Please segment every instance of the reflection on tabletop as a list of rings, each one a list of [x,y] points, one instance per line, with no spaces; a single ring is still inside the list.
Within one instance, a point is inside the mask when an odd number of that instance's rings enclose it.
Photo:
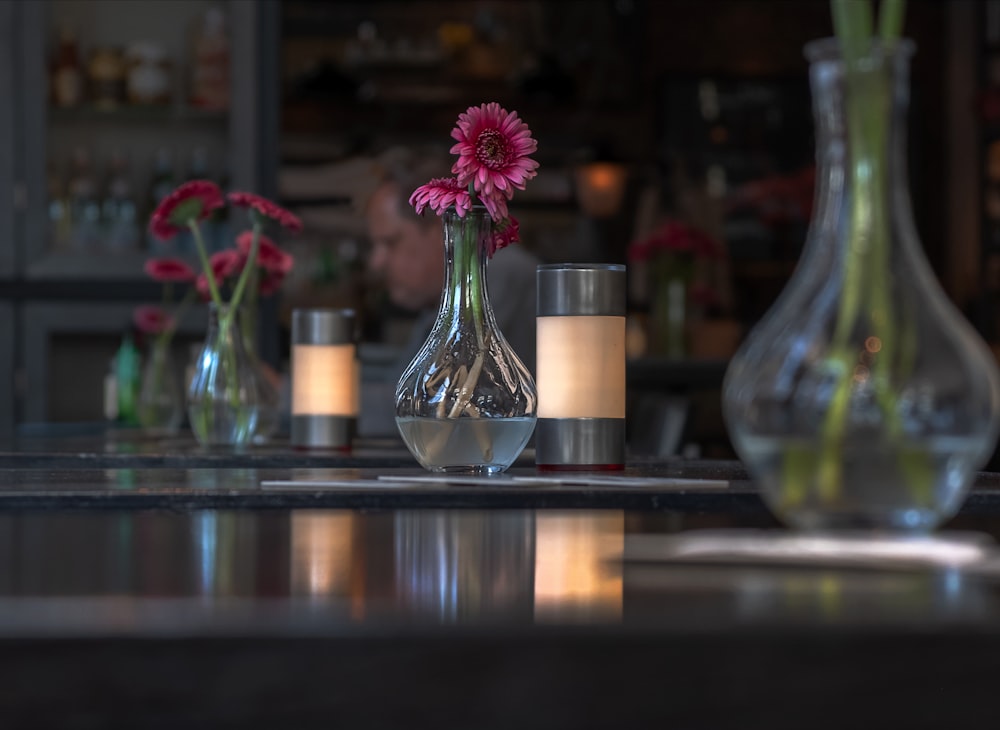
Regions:
[[[637,624],[666,631],[713,629],[744,622],[773,626],[841,622],[895,626],[899,620],[992,622],[1000,615],[995,567],[1000,520],[981,520],[981,534],[945,535],[893,558],[895,549],[884,539],[866,546],[854,537],[843,561],[831,542],[809,559],[772,560],[773,547],[754,552],[752,538],[776,539],[794,551],[794,534],[716,530],[736,523],[731,516],[664,513],[654,515],[616,511],[436,510],[362,512],[341,510],[192,511],[188,512],[96,510],[72,513],[36,511],[0,513],[0,633],[22,630],[99,631],[179,630],[193,625],[233,631],[263,622],[282,631],[324,631],[399,624],[614,625]]]

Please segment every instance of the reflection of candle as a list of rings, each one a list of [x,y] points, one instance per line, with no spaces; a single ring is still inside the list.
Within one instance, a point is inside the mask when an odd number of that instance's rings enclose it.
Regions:
[[[624,464],[625,438],[625,267],[621,265],[558,264],[539,266],[537,274],[537,333],[536,380],[538,395],[538,418],[536,426],[536,463],[543,468],[622,468]]]
[[[359,371],[354,340],[354,313],[350,310],[297,309],[293,312],[292,343],[292,419],[291,442],[296,447],[349,447],[354,433],[358,411]]]
[[[568,614],[592,616],[599,619],[620,618],[622,611],[622,578],[613,561],[620,561],[624,548],[624,513],[594,515],[581,514],[567,515],[537,514],[536,519],[535,601],[535,619],[562,619]]]
[[[323,511],[297,511],[291,517],[292,547],[290,571],[292,594],[297,595],[305,594],[312,596],[349,595],[352,553],[353,516],[348,513],[331,513]]]

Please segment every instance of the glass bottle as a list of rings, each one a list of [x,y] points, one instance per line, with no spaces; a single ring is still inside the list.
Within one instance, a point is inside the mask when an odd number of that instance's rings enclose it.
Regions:
[[[211,303],[209,307],[209,324],[205,342],[198,354],[187,396],[187,409],[192,430],[199,443],[205,446],[230,446],[239,447],[249,443],[255,432],[258,414],[258,389],[253,363],[245,348],[239,321],[239,310]]]
[[[873,47],[863,61],[846,72],[835,41],[820,41],[807,45],[816,126],[817,178],[816,208],[799,265],[777,302],[752,331],[730,363],[723,386],[723,413],[734,446],[759,484],[763,497],[779,518],[799,528],[885,528],[912,531],[928,531],[959,509],[976,470],[990,457],[997,437],[1000,377],[993,357],[938,284],[917,236],[909,198],[905,135],[912,43]]]
[[[71,173],[68,183],[69,213],[69,241],[72,248],[79,250],[91,250],[100,243],[100,205],[97,184],[91,164],[90,152],[85,148],[79,147],[73,151]]]
[[[155,154],[153,170],[149,185],[146,204],[147,208],[146,218],[148,219],[162,200],[173,191],[177,183],[174,169],[172,152],[169,148],[160,147]],[[175,255],[182,252],[184,246],[180,236],[163,252]],[[148,233],[149,248],[155,252],[159,251],[163,246],[152,234]]]
[[[118,422],[130,426],[138,425],[137,403],[139,390],[140,376],[140,357],[131,332],[127,330],[123,337],[122,342],[114,357],[115,392],[117,403],[116,413]]]
[[[437,318],[425,343],[404,372],[396,388],[396,422],[405,443],[418,462],[431,471],[491,474],[502,472],[512,464],[528,442],[536,422],[537,394],[533,377],[506,340],[496,324],[487,289],[485,248],[493,233],[492,221],[484,208],[476,207],[460,219],[452,208],[444,213],[445,280]]]
[[[79,106],[83,102],[84,94],[84,74],[77,45],[76,36],[73,30],[69,28],[61,28],[59,34],[57,45],[52,64],[51,87],[51,93],[53,105],[58,108],[70,108]]]
[[[206,10],[193,42],[191,65],[190,101],[193,107],[221,111],[228,109],[230,101],[230,43],[228,34],[226,13],[220,7],[212,7]]]
[[[138,213],[129,170],[128,157],[122,151],[115,151],[111,157],[101,210],[101,216],[105,233],[104,238],[108,249],[114,251],[134,250],[138,245],[139,235]]]

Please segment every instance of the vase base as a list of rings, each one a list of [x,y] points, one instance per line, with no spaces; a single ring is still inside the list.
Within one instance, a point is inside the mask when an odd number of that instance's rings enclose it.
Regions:
[[[493,476],[498,475],[505,471],[506,467],[498,465],[471,465],[465,466],[453,465],[442,467],[432,467],[424,466],[430,471],[436,473],[475,476]]]
[[[533,432],[536,418],[531,417],[509,418],[461,418],[447,419],[425,418],[397,418],[397,425],[405,443],[420,464],[432,472],[488,475],[501,473],[510,466],[521,452]]]
[[[776,511],[781,520],[794,528],[809,531],[860,531],[877,532],[881,531],[923,533],[931,532],[947,517],[936,510],[915,508],[892,510],[876,516],[847,512],[839,513],[822,510],[797,510],[793,513],[783,512],[779,507]]]

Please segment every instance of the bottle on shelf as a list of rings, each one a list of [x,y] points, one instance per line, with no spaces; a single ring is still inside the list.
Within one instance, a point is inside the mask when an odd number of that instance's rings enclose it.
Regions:
[[[67,248],[70,240],[70,223],[68,193],[65,181],[56,164],[50,160],[47,171],[47,193],[48,197],[47,212],[47,240],[51,248],[58,250]]]
[[[155,157],[152,176],[149,185],[147,199],[147,209],[143,220],[147,221],[162,199],[171,193],[177,185],[177,180],[174,169],[172,150],[166,147],[162,147],[157,150]],[[158,252],[162,250],[162,242],[158,241],[151,233],[147,233],[148,237],[148,246],[151,251]]]
[[[126,88],[128,103],[135,105],[168,105],[171,100],[171,65],[165,48],[158,43],[147,41],[139,41],[128,46],[125,57],[126,69]]]
[[[87,71],[90,101],[95,108],[107,111],[117,109],[125,101],[125,84],[126,70],[125,61],[121,50],[113,46],[99,46],[92,51],[87,67]]]
[[[89,251],[99,245],[101,233],[100,228],[100,206],[96,182],[92,168],[90,153],[85,147],[78,147],[73,152],[70,176],[68,181],[69,217],[69,248],[80,251]]]
[[[191,66],[191,77],[190,100],[191,105],[198,108],[221,111],[228,110],[230,99],[230,45],[228,36],[226,15],[222,8],[214,6],[205,11],[194,39]]]
[[[121,344],[114,357],[114,387],[117,406],[116,421],[124,425],[135,426],[139,424],[137,407],[141,376],[140,355],[130,330],[126,330],[123,336]]]
[[[62,27],[59,32],[57,44],[52,63],[51,74],[51,99],[53,106],[60,108],[73,108],[82,104],[84,97],[84,73],[74,31],[68,27]]]
[[[116,151],[111,154],[101,213],[106,247],[112,251],[122,251],[135,250],[139,243],[139,227],[137,203],[135,199],[128,157],[123,151]]]

